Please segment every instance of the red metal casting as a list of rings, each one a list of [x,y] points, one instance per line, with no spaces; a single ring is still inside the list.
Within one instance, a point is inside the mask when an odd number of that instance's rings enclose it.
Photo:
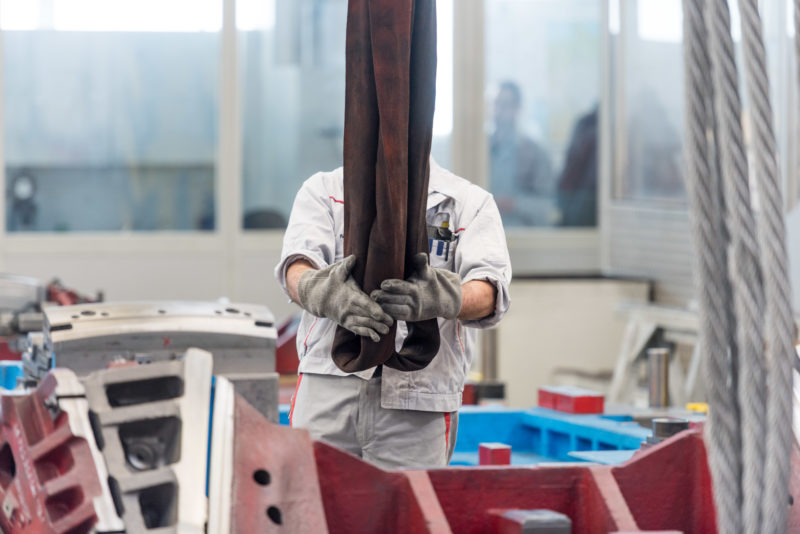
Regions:
[[[102,492],[89,446],[85,440],[72,435],[67,414],[57,411],[55,394],[56,380],[49,374],[37,390],[26,396],[2,396],[2,422],[0,436],[0,527],[8,534],[26,533],[37,534],[87,534],[97,520],[92,498],[101,496]]]
[[[314,447],[328,528],[332,534],[371,533],[417,533],[450,534],[451,530],[428,479],[428,473],[421,471],[385,471],[371,465],[354,456],[321,442],[315,442]]]
[[[548,509],[568,515],[572,521],[574,533],[605,532],[616,530],[621,526],[616,522],[600,489],[593,478],[590,468],[573,466],[559,467],[539,467],[517,468],[489,467],[485,468],[456,468],[432,470],[429,474],[440,503],[452,530],[461,534],[492,533],[496,523],[494,510],[535,509]]]
[[[687,534],[716,532],[716,527],[710,481],[701,434],[696,431],[687,431],[641,453],[620,467],[594,466],[546,466],[527,468],[447,469],[430,471],[430,476],[442,507],[454,532],[468,533],[490,532],[490,509],[519,509],[546,508],[565,514],[573,520],[573,533],[675,529]]]
[[[645,530],[678,530],[687,534],[716,532],[710,482],[701,433],[689,430],[637,455],[621,467],[589,465],[552,465],[533,467],[492,467],[435,469],[427,471],[384,471],[369,465],[357,458],[319,442],[314,445],[329,532],[361,532],[410,533],[455,532],[462,534],[501,533],[497,517],[507,510],[549,509],[570,516],[575,534],[599,532],[641,532]]]
[[[637,454],[625,464],[615,467],[590,464],[553,464],[525,467],[497,466],[385,471],[321,442],[312,442],[306,431],[271,424],[237,395],[234,410],[233,470],[231,520],[231,534],[262,532],[320,533],[497,534],[520,531],[521,524],[498,519],[511,510],[547,509],[567,515],[572,522],[572,533],[667,531],[702,534],[717,532],[711,484],[701,430],[688,430]],[[96,520],[92,499],[102,494],[87,441],[72,435],[66,413],[57,411],[55,378],[49,374],[37,390],[26,396],[3,396],[0,432],[0,530],[8,534],[87,534]],[[791,495],[800,495],[800,456],[794,450]],[[789,532],[800,523],[800,506],[792,506]]]
[[[677,530],[687,533],[716,532],[716,524],[711,481],[702,433],[690,430],[681,433],[636,455],[628,462],[611,470],[628,505],[639,527],[646,530]]]
[[[237,394],[234,409],[236,434],[234,438],[234,470],[232,490],[231,534],[246,534],[276,532],[301,534],[312,533],[326,534],[327,530],[312,442],[307,431],[271,424],[258,411]]]

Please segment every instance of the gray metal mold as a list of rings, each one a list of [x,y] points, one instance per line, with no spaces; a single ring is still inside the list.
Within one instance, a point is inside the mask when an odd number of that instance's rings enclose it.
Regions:
[[[265,373],[274,371],[277,333],[273,314],[264,306],[245,304],[221,304],[213,302],[200,302],[154,301],[145,302],[81,304],[73,306],[49,308],[45,310],[45,350],[55,354],[55,366],[72,369],[80,376],[107,367],[108,363],[122,359],[145,363],[174,360],[191,347],[210,351],[214,357],[214,374],[245,373]]]
[[[128,534],[148,533],[167,534],[204,534],[207,515],[205,488],[211,384],[212,355],[205,351],[191,348],[181,360],[120,367],[94,372],[84,378],[83,383],[112,485],[119,494],[123,510],[122,517]]]

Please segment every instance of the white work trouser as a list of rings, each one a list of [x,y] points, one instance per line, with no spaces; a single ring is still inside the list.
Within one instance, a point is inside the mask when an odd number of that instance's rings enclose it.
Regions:
[[[444,467],[448,464],[453,452],[457,432],[458,412],[446,413],[381,408],[381,376],[366,380],[353,376],[338,376],[310,374],[300,375],[290,411],[290,426],[307,429],[313,439],[320,440],[357,456],[381,468],[413,468]]]

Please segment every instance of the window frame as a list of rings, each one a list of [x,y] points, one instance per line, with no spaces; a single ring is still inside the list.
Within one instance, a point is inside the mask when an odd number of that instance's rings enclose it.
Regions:
[[[40,233],[6,233],[6,201],[0,202],[0,271],[15,254],[49,257],[64,255],[130,256],[135,255],[155,256],[166,251],[224,255],[227,271],[224,275],[230,294],[236,295],[245,290],[238,266],[249,257],[265,251],[273,256],[280,251],[283,230],[247,230],[243,228],[242,189],[242,94],[239,58],[239,42],[236,21],[236,0],[223,0],[223,21],[221,33],[218,124],[219,136],[218,156],[214,181],[216,224],[212,232],[186,232],[164,231],[152,233],[98,232]],[[515,275],[572,274],[609,272],[608,251],[613,232],[608,226],[608,211],[617,208],[632,209],[636,203],[615,197],[614,191],[621,178],[620,163],[626,134],[618,117],[625,95],[615,89],[614,74],[623,72],[624,47],[615,44],[609,26],[610,0],[599,0],[606,25],[601,34],[600,134],[598,192],[598,227],[583,229],[561,228],[509,228],[507,234]],[[484,187],[488,187],[488,156],[485,125],[485,28],[484,11],[489,0],[459,0],[454,3],[454,75],[452,151],[453,171]],[[784,123],[777,125],[785,146],[795,146],[799,136],[795,104],[798,100],[796,64],[791,38],[787,36],[781,52],[786,75],[773,83],[780,84],[782,104],[792,104]],[[800,193],[797,177],[798,155],[785,151],[781,165],[786,170],[787,206],[794,206]],[[6,191],[4,130],[0,127],[0,191]],[[4,80],[2,60],[4,32],[0,31],[0,88]],[[647,209],[675,211],[675,206],[656,206],[647,202]],[[788,8],[774,14],[785,27]],[[625,23],[625,0],[620,0],[621,22]],[[3,124],[3,104],[0,100],[0,124]]]

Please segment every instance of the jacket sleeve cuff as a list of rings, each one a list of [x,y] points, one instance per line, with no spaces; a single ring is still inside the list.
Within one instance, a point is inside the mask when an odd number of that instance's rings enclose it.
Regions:
[[[460,321],[466,327],[483,329],[492,327],[499,323],[510,307],[510,296],[507,282],[499,277],[496,273],[476,271],[470,273],[467,277],[462,280],[462,285],[474,280],[482,280],[490,283],[497,289],[497,293],[494,312],[490,315],[481,319],[474,320]]]
[[[275,275],[280,286],[285,295],[289,298],[289,294],[286,285],[286,275],[289,267],[295,262],[299,260],[306,260],[310,262],[315,269],[322,269],[328,265],[319,253],[312,251],[299,251],[290,254],[283,258],[275,268]]]

